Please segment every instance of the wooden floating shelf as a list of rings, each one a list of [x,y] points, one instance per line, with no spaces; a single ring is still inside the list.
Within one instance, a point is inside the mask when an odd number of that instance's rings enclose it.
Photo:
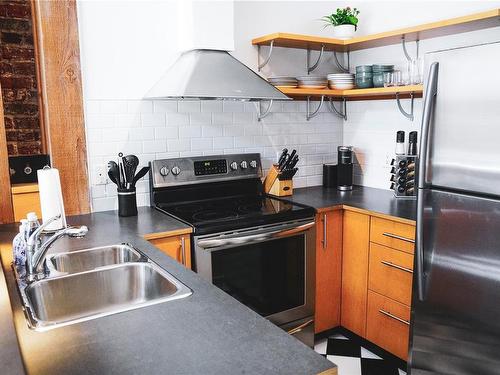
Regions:
[[[310,96],[312,98],[319,98],[322,96],[337,98],[345,98],[348,100],[363,100],[386,99],[394,99],[397,93],[399,93],[400,98],[408,98],[413,93],[415,97],[422,97],[423,87],[422,85],[410,85],[408,86],[386,87],[378,88],[356,89],[344,90],[322,89],[293,88],[276,86],[278,89],[286,95],[293,98],[302,98]]]
[[[400,43],[404,35],[405,41],[414,41],[473,31],[500,26],[500,9],[494,9],[489,11],[464,16],[391,31],[368,35],[346,40],[297,34],[285,33],[280,32],[266,35],[252,40],[252,45],[270,45],[272,40],[275,46],[282,47],[317,50],[321,50],[322,46],[328,51],[337,51],[344,52],[384,46]]]

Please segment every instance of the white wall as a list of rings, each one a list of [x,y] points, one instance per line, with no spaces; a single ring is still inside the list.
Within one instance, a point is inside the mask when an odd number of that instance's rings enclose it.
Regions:
[[[137,153],[143,163],[156,158],[235,152],[261,152],[266,166],[270,165],[278,151],[285,146],[298,148],[302,156],[300,174],[295,182],[298,187],[321,184],[321,166],[323,162],[336,160],[336,146],[340,144],[353,145],[356,152],[355,183],[387,189],[389,168],[387,162],[393,152],[396,130],[420,130],[421,99],[415,102],[416,118],[414,122],[407,121],[397,110],[395,100],[348,103],[348,121],[342,122],[325,108],[319,116],[309,123],[304,120],[305,102],[294,102],[274,106],[272,114],[261,123],[257,122],[254,104],[211,102],[204,103],[145,101],[142,97],[182,48],[183,39],[179,37],[179,8],[176,1],[115,1],[111,2],[79,2],[79,14],[90,171],[114,158],[117,152]],[[330,29],[323,29],[319,18],[341,6],[357,6],[361,11],[358,35],[384,31],[500,7],[500,1],[432,1],[355,2],[309,1],[235,1],[233,6],[234,38],[234,56],[255,70],[257,66],[257,48],[251,45],[251,38],[278,31],[330,36]],[[306,51],[276,48],[270,62],[260,73],[264,76],[305,74]],[[422,41],[420,45],[420,52],[500,39],[499,28]],[[401,69],[405,61],[400,45],[396,45],[351,53],[351,69],[360,64],[393,63]],[[91,185],[94,211],[116,207],[115,186]],[[336,71],[331,54],[327,54],[316,74],[323,74]],[[147,184],[142,181],[139,187],[139,204],[148,204]],[[409,46],[410,54],[414,54],[414,43]],[[212,28],[206,26],[207,36]],[[261,53],[265,56],[267,49],[263,48]],[[227,28],[227,12],[224,21]],[[405,99],[403,106],[410,105]]]

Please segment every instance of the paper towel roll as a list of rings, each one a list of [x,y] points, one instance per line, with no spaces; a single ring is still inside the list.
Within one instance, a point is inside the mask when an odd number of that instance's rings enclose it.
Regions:
[[[61,215],[61,219],[55,221],[46,227],[46,230],[51,231],[61,229],[66,227],[66,222],[64,206],[58,169],[46,167],[37,171],[39,190],[40,202],[42,214],[42,219],[44,223],[49,219],[59,214]]]

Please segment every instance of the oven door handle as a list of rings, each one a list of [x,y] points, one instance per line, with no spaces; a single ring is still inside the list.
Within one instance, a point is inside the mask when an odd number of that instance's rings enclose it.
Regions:
[[[314,226],[315,222],[314,221],[293,228],[289,228],[284,230],[272,231],[264,233],[252,235],[222,239],[213,239],[201,240],[197,242],[197,246],[198,246],[204,249],[210,249],[235,245],[242,245],[266,240],[276,238],[284,237],[297,234],[308,230]]]

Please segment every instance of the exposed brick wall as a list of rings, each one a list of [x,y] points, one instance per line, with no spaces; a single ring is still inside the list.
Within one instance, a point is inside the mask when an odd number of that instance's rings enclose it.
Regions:
[[[40,154],[42,151],[36,76],[36,72],[30,2],[29,0],[0,0],[0,81],[2,90],[8,152],[10,156]]]

